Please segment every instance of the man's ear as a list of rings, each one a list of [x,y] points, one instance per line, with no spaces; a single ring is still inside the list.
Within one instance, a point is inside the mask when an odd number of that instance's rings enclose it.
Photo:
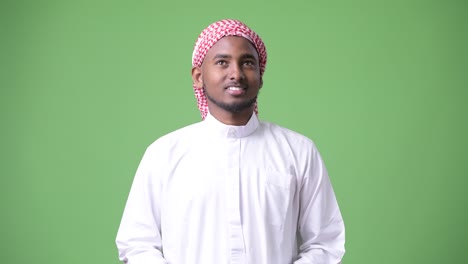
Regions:
[[[201,67],[193,67],[192,70],[192,77],[193,83],[196,88],[201,89],[203,88],[202,73]]]

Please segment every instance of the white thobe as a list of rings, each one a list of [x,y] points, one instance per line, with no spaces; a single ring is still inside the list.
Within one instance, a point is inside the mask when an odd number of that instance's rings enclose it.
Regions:
[[[325,166],[313,142],[305,136],[271,123],[259,121],[255,113],[245,126],[231,126],[223,124],[210,115],[203,121],[175,131],[160,138],[148,147],[137,170],[126,205],[116,240],[120,259],[129,264],[277,264],[303,263],[324,264],[339,263],[344,253],[344,223]]]

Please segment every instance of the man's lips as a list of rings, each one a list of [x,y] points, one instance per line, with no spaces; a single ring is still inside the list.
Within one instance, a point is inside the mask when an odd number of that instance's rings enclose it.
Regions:
[[[237,82],[228,82],[230,83],[226,83],[224,87],[226,88],[224,89],[246,89],[245,85]]]
[[[232,90],[245,90],[245,88],[236,86],[230,86],[232,87],[228,87],[225,89]]]
[[[230,86],[226,88],[227,93],[234,96],[242,95],[246,93],[246,88],[245,88],[238,86]]]

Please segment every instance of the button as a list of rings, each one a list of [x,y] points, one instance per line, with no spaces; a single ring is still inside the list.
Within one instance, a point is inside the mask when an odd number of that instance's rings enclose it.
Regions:
[[[237,135],[236,130],[232,128],[230,128],[228,134],[229,137],[236,137]]]

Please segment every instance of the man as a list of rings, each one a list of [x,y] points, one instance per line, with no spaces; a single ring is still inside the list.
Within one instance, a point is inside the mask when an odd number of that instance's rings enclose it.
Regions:
[[[252,264],[323,263],[339,263],[344,253],[344,225],[325,166],[313,142],[304,136],[276,125],[258,120],[256,99],[263,82],[262,78],[267,58],[265,46],[260,37],[243,23],[236,20],[221,20],[210,25],[200,35],[194,49],[192,61],[192,77],[196,96],[203,121],[178,130],[162,137],[148,147],[136,173],[123,216],[116,241],[122,262],[133,264],[186,263],[203,264],[246,263]]]

